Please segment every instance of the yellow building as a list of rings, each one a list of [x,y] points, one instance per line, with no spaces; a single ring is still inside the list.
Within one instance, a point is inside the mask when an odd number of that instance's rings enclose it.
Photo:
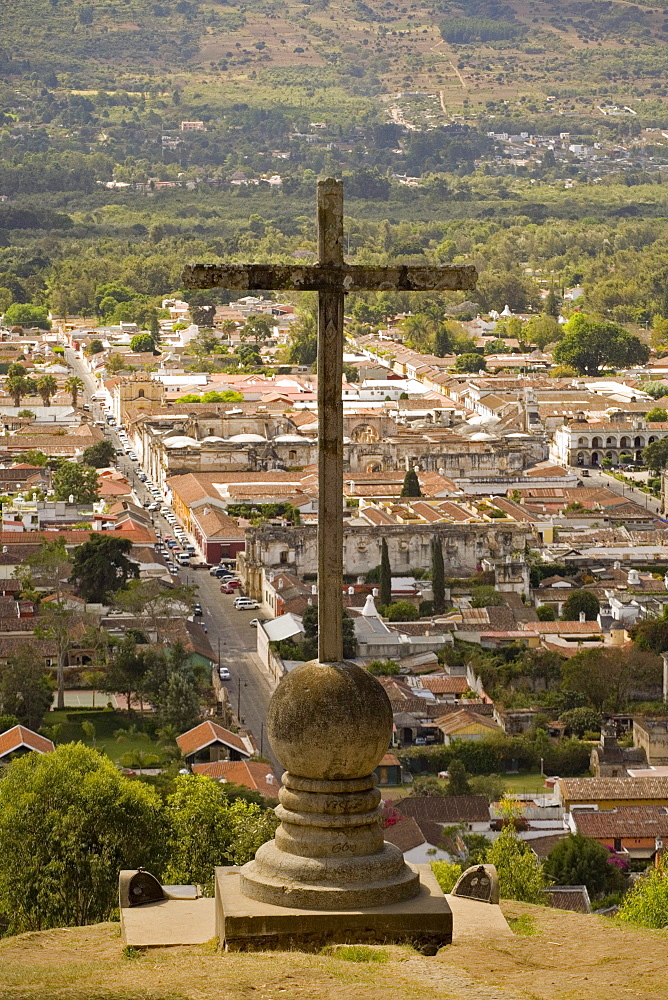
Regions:
[[[434,721],[443,734],[445,743],[448,744],[456,739],[471,741],[479,741],[500,731],[500,727],[489,717],[481,715],[471,709],[464,708],[459,711],[444,715]]]
[[[601,810],[610,810],[619,807],[641,806],[645,805],[668,806],[668,777],[601,777],[561,778],[556,783],[555,792],[565,810],[570,811],[572,807],[593,806]]]

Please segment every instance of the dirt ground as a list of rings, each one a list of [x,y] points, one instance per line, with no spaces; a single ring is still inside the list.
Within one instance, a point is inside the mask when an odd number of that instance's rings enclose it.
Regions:
[[[502,904],[506,917],[532,916],[534,936],[455,946],[444,949],[434,958],[425,958],[408,949],[388,947],[388,962],[350,962],[333,957],[300,953],[226,954],[216,952],[214,945],[197,948],[155,949],[134,957],[124,957],[117,924],[27,934],[0,941],[0,996],[5,1000],[223,1000],[340,1000],[344,995],[355,1000],[625,1000],[632,997],[668,1000],[668,933],[636,930],[600,918],[514,903]]]

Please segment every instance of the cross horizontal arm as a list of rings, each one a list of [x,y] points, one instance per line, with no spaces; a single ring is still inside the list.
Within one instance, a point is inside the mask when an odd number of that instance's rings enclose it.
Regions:
[[[251,264],[194,264],[185,266],[182,277],[186,287],[196,289],[222,287],[232,290],[291,290],[324,292],[393,291],[447,291],[475,289],[478,275],[474,265],[444,265],[440,266],[406,265],[375,266],[318,264],[303,266]]]

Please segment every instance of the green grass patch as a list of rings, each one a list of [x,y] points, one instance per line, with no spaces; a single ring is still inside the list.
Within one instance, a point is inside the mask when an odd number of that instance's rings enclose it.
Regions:
[[[527,793],[541,792],[546,794],[549,790],[545,786],[545,777],[538,772],[527,772],[514,775],[501,775],[506,788],[506,792]]]
[[[134,758],[137,754],[158,756],[160,764],[165,761],[163,748],[145,730],[145,723],[139,718],[130,718],[126,713],[101,709],[82,711],[52,711],[46,716],[44,725],[48,730],[55,726],[59,727],[56,738],[58,743],[82,741],[85,745],[96,748],[116,762],[130,754]],[[94,735],[85,734],[82,725],[86,721],[94,726]],[[122,736],[118,731],[125,731]]]
[[[533,917],[527,914],[523,914],[517,917],[508,917],[507,921],[512,930],[515,935],[525,937],[531,937],[536,935],[540,932]]]
[[[322,953],[347,961],[360,963],[365,962],[388,963],[390,955],[387,951],[368,946],[356,945],[342,945],[324,949]]]

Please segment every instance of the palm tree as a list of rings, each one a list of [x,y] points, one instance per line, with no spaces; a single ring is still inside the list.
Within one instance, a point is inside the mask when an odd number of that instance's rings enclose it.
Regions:
[[[58,385],[56,379],[51,375],[44,375],[37,379],[36,386],[38,392],[42,398],[45,407],[50,407],[50,399],[58,390]]]
[[[6,390],[13,398],[15,406],[19,407],[23,397],[33,395],[36,390],[36,384],[34,380],[23,375],[14,375],[7,378],[5,385]]]
[[[64,387],[66,391],[70,392],[73,406],[76,407],[79,394],[84,391],[85,386],[82,380],[76,376],[71,376],[64,382]]]

